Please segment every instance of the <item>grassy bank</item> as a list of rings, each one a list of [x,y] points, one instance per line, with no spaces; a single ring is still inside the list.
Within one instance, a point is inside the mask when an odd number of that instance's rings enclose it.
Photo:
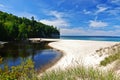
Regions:
[[[80,66],[78,67],[67,69],[63,71],[61,70],[48,72],[43,74],[43,76],[39,79],[42,80],[120,80],[120,78],[115,76],[116,75],[112,72],[114,71],[110,71],[104,72],[100,71],[97,69],[89,68],[85,68]]]

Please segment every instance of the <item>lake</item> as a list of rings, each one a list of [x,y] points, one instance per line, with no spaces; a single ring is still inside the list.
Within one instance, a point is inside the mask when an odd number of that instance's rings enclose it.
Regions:
[[[78,40],[89,40],[102,41],[106,41],[119,42],[120,40],[120,36],[60,36],[60,39],[65,39]]]
[[[21,64],[21,62],[25,61],[30,58],[31,59],[34,61],[34,65],[36,70],[41,69],[42,69],[42,67],[51,63],[55,60],[61,57],[62,54],[58,51],[49,47],[46,42],[37,43],[23,42],[10,42],[6,44],[4,44],[4,46],[0,48],[0,56],[3,57],[3,62],[4,63],[0,64],[0,67],[3,67],[6,63],[9,67],[14,66],[16,66],[20,64]]]

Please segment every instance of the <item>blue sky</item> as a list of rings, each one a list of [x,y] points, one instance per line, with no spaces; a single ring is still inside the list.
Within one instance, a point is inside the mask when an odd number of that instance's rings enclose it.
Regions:
[[[98,36],[120,36],[120,0],[0,0],[0,10],[6,12],[11,13],[18,16],[23,17],[31,18],[31,16],[34,16],[36,20],[42,22],[46,24],[56,26],[59,30],[60,28],[61,35],[77,35]]]

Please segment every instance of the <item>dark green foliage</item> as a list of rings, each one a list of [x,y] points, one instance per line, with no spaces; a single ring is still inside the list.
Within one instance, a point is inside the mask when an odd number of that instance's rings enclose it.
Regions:
[[[22,40],[28,38],[53,38],[57,37],[58,39],[59,35],[60,35],[58,30],[52,26],[46,25],[40,22],[37,22],[32,15],[31,20],[24,17],[18,17],[11,14],[10,14],[0,11],[0,40]]]

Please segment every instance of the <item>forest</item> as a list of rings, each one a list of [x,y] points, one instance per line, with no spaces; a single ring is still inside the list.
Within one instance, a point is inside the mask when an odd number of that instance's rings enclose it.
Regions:
[[[28,38],[59,38],[60,34],[58,29],[56,27],[48,25],[46,25],[42,23],[35,20],[33,16],[31,16],[31,19],[29,19],[25,17],[19,17],[12,14],[9,14],[5,12],[0,11],[0,40],[3,41],[19,40],[24,40]]]

